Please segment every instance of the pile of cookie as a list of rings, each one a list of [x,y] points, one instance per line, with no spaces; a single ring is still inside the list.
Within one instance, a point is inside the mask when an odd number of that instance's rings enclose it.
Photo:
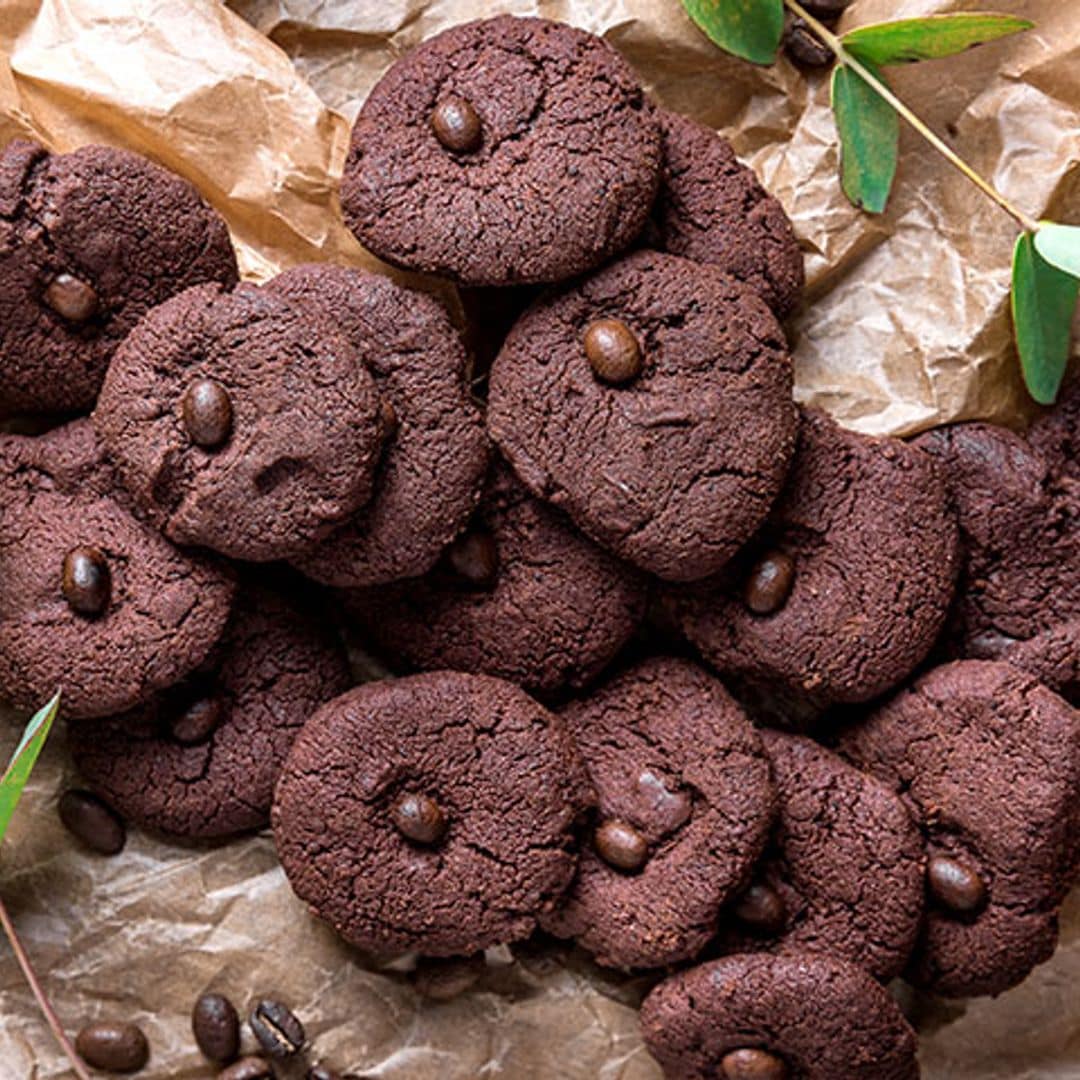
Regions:
[[[603,40],[556,22],[502,16],[454,28],[406,54],[373,89],[356,120],[341,193],[345,220],[368,249],[398,266],[451,279],[472,315],[473,352],[440,302],[383,276],[332,265],[296,266],[263,285],[240,284],[225,225],[188,184],[130,153],[94,146],[59,156],[16,142],[0,158],[0,407],[5,415],[66,413],[74,419],[40,433],[0,436],[0,693],[26,710],[62,686],[74,760],[87,785],[122,818],[169,837],[223,838],[271,824],[282,864],[297,895],[347,941],[372,955],[466,956],[540,932],[574,941],[605,967],[658,974],[641,1012],[645,1042],[670,1077],[915,1077],[916,1037],[884,984],[898,975],[942,995],[998,994],[1053,952],[1058,910],[1080,862],[1080,394],[1075,390],[1025,438],[984,423],[961,424],[908,441],[859,435],[794,402],[791,352],[780,321],[800,302],[803,260],[788,218],[720,136],[649,101],[627,63]],[[398,674],[353,687],[334,616]]]

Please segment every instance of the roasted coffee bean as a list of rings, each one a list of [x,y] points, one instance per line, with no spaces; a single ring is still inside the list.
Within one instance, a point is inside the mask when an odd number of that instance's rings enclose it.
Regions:
[[[497,546],[493,536],[489,532],[479,529],[472,529],[464,534],[451,544],[447,550],[446,557],[452,570],[470,585],[480,588],[491,587],[496,581],[499,567]]]
[[[192,1014],[192,1030],[199,1049],[206,1058],[217,1064],[228,1064],[238,1055],[240,1046],[240,1023],[236,1009],[225,996],[215,993],[203,993],[196,1002]]]
[[[217,1080],[273,1080],[274,1073],[271,1065],[261,1057],[247,1056],[235,1062],[219,1073]]]
[[[309,1069],[305,1075],[305,1080],[343,1080],[342,1075],[326,1066],[321,1064],[317,1064]]]
[[[986,885],[977,872],[959,860],[944,855],[936,855],[930,858],[927,868],[927,880],[930,893],[941,907],[960,914],[974,913],[983,907],[987,898]]]
[[[280,1059],[291,1057],[300,1051],[304,1045],[306,1036],[302,1024],[292,1011],[282,1003],[271,999],[264,999],[257,1004],[249,1019],[249,1023],[262,1048],[271,1058]]]
[[[786,909],[783,899],[775,889],[765,884],[755,884],[746,890],[733,907],[732,912],[736,919],[746,928],[755,933],[767,936],[773,936],[782,932],[786,924]]]
[[[784,605],[791,591],[794,582],[795,566],[791,557],[779,550],[764,555],[754,566],[746,582],[744,597],[747,607],[755,613],[764,615],[774,613]]]
[[[44,297],[46,304],[64,319],[74,322],[83,322],[93,317],[98,307],[98,297],[96,291],[87,283],[68,273],[60,273],[50,283],[45,290]]]
[[[721,1063],[721,1076],[726,1080],[786,1080],[789,1074],[785,1062],[775,1055],[764,1050],[747,1048],[732,1051],[725,1055]]]
[[[835,58],[829,48],[816,37],[804,20],[798,17],[792,17],[787,23],[783,40],[784,48],[793,61],[805,67],[825,67]]]
[[[72,610],[79,614],[89,617],[100,615],[108,608],[112,589],[111,573],[107,560],[100,550],[90,547],[77,547],[68,552],[63,562],[61,582],[62,592]]]
[[[486,969],[484,954],[479,953],[469,957],[458,957],[443,959],[421,959],[412,977],[413,984],[418,993],[429,1000],[440,1001],[452,1000],[473,987]]]
[[[482,139],[482,127],[480,118],[475,109],[468,101],[457,97],[447,97],[437,105],[431,116],[431,127],[437,139],[446,149],[459,153],[471,153],[479,149]]]
[[[628,823],[615,819],[609,819],[599,824],[594,833],[594,848],[602,859],[612,867],[628,872],[639,870],[645,863],[648,857],[648,846],[645,838],[638,830]]]
[[[224,703],[217,697],[200,698],[192,703],[178,715],[173,718],[170,724],[170,734],[173,740],[184,745],[195,745],[206,741],[213,733],[224,719],[225,713]]]
[[[131,1023],[98,1022],[85,1027],[78,1033],[75,1044],[78,1054],[88,1065],[106,1072],[117,1073],[135,1072],[143,1068],[149,1059],[149,1048],[145,1035],[139,1027]]]
[[[674,831],[690,817],[692,807],[691,797],[686,790],[671,790],[665,780],[650,769],[644,769],[639,773],[636,785],[639,792],[647,801],[649,808],[663,828]]]
[[[641,373],[643,362],[641,350],[637,339],[632,330],[622,321],[614,319],[600,319],[590,324],[586,330],[583,339],[584,351],[595,375],[603,381],[614,384],[624,384],[634,379]]]
[[[414,793],[404,793],[394,803],[391,810],[392,820],[397,829],[410,840],[423,845],[434,845],[442,839],[448,824],[444,813],[436,801],[427,795]]]
[[[67,830],[89,848],[103,855],[115,855],[123,849],[126,841],[126,829],[120,818],[98,797],[87,791],[73,789],[64,792],[59,801],[58,810],[61,821]]]
[[[233,409],[231,399],[225,387],[213,379],[200,378],[189,385],[182,402],[182,409],[184,424],[189,436],[194,444],[206,450],[212,450],[221,447],[231,435],[233,423]]]

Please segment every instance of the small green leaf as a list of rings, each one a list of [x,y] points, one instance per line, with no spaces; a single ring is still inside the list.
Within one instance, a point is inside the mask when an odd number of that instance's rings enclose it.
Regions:
[[[1042,222],[1034,238],[1035,247],[1042,259],[1068,274],[1080,278],[1080,227],[1063,225],[1049,222]]]
[[[1009,15],[976,12],[938,15],[866,25],[844,34],[842,44],[861,61],[882,65],[891,65],[950,56],[981,44],[1029,29],[1035,24],[1027,20]]]
[[[897,167],[899,128],[899,119],[891,106],[881,98],[863,78],[846,66],[838,64],[834,70],[832,81],[832,103],[841,144],[841,174],[843,190],[853,204],[872,213],[881,213],[885,208]],[[869,72],[880,79],[881,75],[871,63],[866,63]]]
[[[1032,397],[1041,404],[1051,405],[1056,398],[1069,358],[1071,322],[1080,290],[1080,279],[1064,272],[1041,258],[1031,233],[1024,233],[1018,239],[1014,250],[1011,300],[1015,335],[1025,382]]]
[[[757,64],[767,65],[775,61],[784,27],[784,11],[783,0],[682,0],[683,6],[691,18],[714,43],[728,52]]]
[[[29,722],[4,774],[0,779],[0,841],[2,841],[24,788],[48,735],[59,708],[60,696],[59,690],[47,705],[37,712]]]

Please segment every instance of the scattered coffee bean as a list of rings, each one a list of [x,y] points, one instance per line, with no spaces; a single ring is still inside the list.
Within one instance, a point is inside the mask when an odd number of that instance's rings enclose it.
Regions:
[[[446,556],[452,570],[472,586],[490,588],[496,581],[499,567],[497,546],[493,536],[485,530],[472,529],[462,535],[448,547]]]
[[[83,322],[93,317],[98,307],[98,297],[96,291],[87,283],[68,273],[59,273],[45,289],[44,297],[46,304],[64,319],[74,322]]]
[[[819,40],[806,23],[800,17],[794,16],[787,22],[783,40],[784,48],[793,61],[805,67],[823,67],[829,65],[835,57],[829,48]]]
[[[262,1048],[271,1058],[282,1059],[293,1056],[301,1050],[306,1038],[303,1026],[293,1012],[280,1002],[270,999],[264,999],[257,1004],[249,1019],[249,1023]]]
[[[322,1064],[317,1064],[309,1069],[305,1075],[305,1080],[343,1080],[343,1077],[337,1072]]]
[[[785,1062],[775,1055],[764,1050],[747,1048],[732,1051],[725,1055],[721,1063],[721,1076],[727,1080],[786,1080],[788,1072]]]
[[[218,1080],[273,1080],[274,1073],[271,1065],[261,1057],[248,1056],[238,1060],[218,1074]]]
[[[755,933],[767,936],[773,936],[782,932],[786,924],[786,907],[780,894],[770,886],[763,884],[755,884],[746,890],[733,907],[732,912],[736,919],[746,928]]]
[[[615,819],[609,819],[599,824],[594,833],[594,847],[601,858],[612,867],[628,872],[639,870],[645,863],[648,857],[648,846],[645,838],[638,830],[628,823]]]
[[[437,1001],[449,1001],[472,989],[487,968],[483,952],[471,956],[442,959],[421,959],[413,975],[412,981],[417,992],[427,999]]]
[[[439,842],[445,833],[448,823],[442,810],[436,801],[427,795],[414,793],[404,793],[394,803],[391,810],[392,822],[403,835],[417,843],[425,845],[433,845]]]
[[[149,1059],[149,1048],[145,1035],[139,1027],[131,1023],[98,1022],[87,1026],[80,1030],[76,1038],[76,1049],[79,1055],[88,1065],[106,1072],[117,1073],[135,1072],[143,1068]]]
[[[126,829],[120,818],[98,797],[87,791],[73,789],[64,792],[59,801],[58,810],[61,821],[67,830],[89,848],[103,855],[116,855],[123,849],[126,841]]]
[[[199,1049],[207,1059],[217,1064],[228,1064],[238,1055],[240,1046],[240,1024],[237,1012],[231,1002],[221,994],[205,993],[196,1001],[192,1014],[192,1030]]]
[[[220,698],[214,697],[200,698],[192,703],[178,715],[173,718],[170,724],[170,734],[173,740],[184,745],[196,745],[207,740],[221,723],[225,715],[225,707]]]
[[[635,379],[641,372],[643,364],[642,353],[637,339],[632,330],[622,321],[613,319],[601,319],[590,324],[584,334],[583,343],[586,356],[596,376],[603,381],[614,384],[623,384]]]
[[[479,149],[482,139],[482,127],[480,118],[475,109],[468,101],[457,97],[447,97],[437,105],[431,117],[431,125],[436,138],[446,149],[459,153],[471,153]]]
[[[213,379],[201,378],[192,383],[185,393],[182,403],[184,425],[193,443],[206,450],[213,450],[222,446],[231,435],[233,423],[233,411],[231,399],[225,387]]]
[[[927,869],[927,880],[930,893],[940,906],[957,913],[968,914],[978,911],[985,905],[987,894],[985,883],[977,872],[962,862],[947,856],[935,855],[930,858]]]
[[[780,551],[773,551],[762,557],[754,566],[747,580],[744,596],[747,607],[755,613],[764,615],[774,613],[784,605],[791,591],[794,582],[795,566],[791,557]]]
[[[100,550],[90,547],[77,547],[68,552],[63,562],[61,587],[63,594],[72,610],[87,617],[97,616],[104,612],[109,605],[112,590],[111,573],[107,560]]]

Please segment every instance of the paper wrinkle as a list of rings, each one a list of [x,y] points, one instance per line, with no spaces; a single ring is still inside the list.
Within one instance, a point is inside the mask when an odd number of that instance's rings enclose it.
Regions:
[[[896,190],[886,215],[864,216],[842,198],[826,77],[805,77],[787,62],[761,69],[725,56],[693,27],[675,0],[550,0],[488,3],[475,0],[75,0],[0,0],[0,141],[33,135],[58,152],[100,141],[140,150],[191,179],[228,219],[245,277],[260,280],[295,262],[320,258],[378,268],[342,225],[336,194],[352,118],[369,89],[397,55],[449,25],[501,11],[560,18],[604,35],[626,54],[658,101],[726,132],[791,213],[807,256],[809,303],[793,322],[799,400],[825,407],[846,425],[868,432],[912,432],[957,418],[983,417],[1019,426],[1030,416],[1011,343],[1007,293],[1015,225],[905,128]],[[485,1077],[658,1080],[638,1035],[635,1005],[652,981],[605,973],[556,942],[515,947],[463,999],[421,1006],[406,977],[352,954],[292,896],[266,834],[208,848],[176,846],[133,832],[123,855],[109,860],[78,850],[59,824],[54,803],[71,777],[61,728],[45,752],[3,851],[0,889],[70,1031],[94,1018],[125,1017],[143,1024],[154,1050],[148,1076],[189,1080],[212,1075],[193,1047],[188,1018],[195,997],[208,986],[227,993],[244,1012],[257,994],[277,993],[301,1015],[319,1055],[342,1071],[413,1080]],[[1027,212],[1080,223],[1080,4],[1026,0],[1007,7],[1037,22],[1037,31],[940,62],[889,72],[904,99]],[[926,1080],[1056,1080],[1080,1072],[1080,897],[1068,904],[1059,952],[1020,987],[994,1000],[942,1003],[912,995]],[[8,951],[0,947],[0,1080],[70,1076]],[[856,0],[841,25],[987,6],[958,0]],[[0,753],[11,752],[20,726],[15,717],[0,726]]]

